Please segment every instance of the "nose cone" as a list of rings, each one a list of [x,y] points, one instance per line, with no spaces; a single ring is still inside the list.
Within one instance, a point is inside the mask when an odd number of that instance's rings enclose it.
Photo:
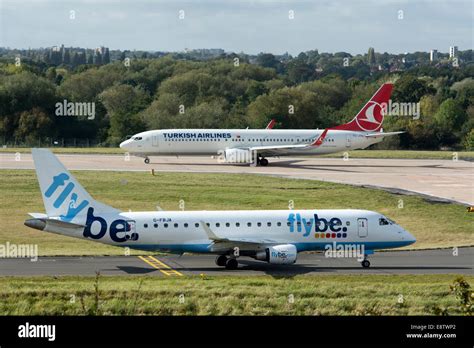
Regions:
[[[403,238],[407,245],[410,245],[416,242],[416,238],[409,232],[407,230],[403,230]]]
[[[130,139],[124,141],[120,144],[120,148],[125,149],[129,149]]]

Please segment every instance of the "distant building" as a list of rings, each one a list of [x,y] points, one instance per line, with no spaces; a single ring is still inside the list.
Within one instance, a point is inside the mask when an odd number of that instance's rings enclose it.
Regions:
[[[436,49],[432,49],[430,52],[430,61],[432,62],[437,61],[438,57],[438,51]]]
[[[375,63],[375,53],[374,48],[370,47],[368,51],[368,55],[367,57],[369,66],[370,65],[374,65]]]
[[[103,46],[101,46],[95,49],[96,54],[99,53],[102,55],[105,55],[107,48]]]
[[[449,58],[456,58],[458,55],[458,47],[456,46],[450,46],[449,51]]]

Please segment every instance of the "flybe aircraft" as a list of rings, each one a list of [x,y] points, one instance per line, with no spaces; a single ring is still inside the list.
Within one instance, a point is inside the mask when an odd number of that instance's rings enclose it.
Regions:
[[[404,132],[383,132],[382,126],[384,117],[391,94],[393,85],[388,83],[382,85],[353,119],[348,123],[322,130],[279,130],[273,129],[274,121],[270,122],[266,129],[179,129],[153,130],[140,133],[121,143],[120,147],[131,154],[145,158],[145,163],[150,163],[149,156],[154,155],[206,155],[217,156],[222,162],[231,163],[254,163],[264,166],[268,165],[268,160],[264,157],[290,155],[311,155],[326,154],[365,148],[381,141],[387,136],[399,134]]]
[[[216,265],[235,270],[238,266],[237,259],[242,256],[248,257],[274,264],[292,264],[296,262],[298,252],[317,250],[341,250],[346,247],[363,251],[361,261],[363,267],[370,267],[367,257],[376,249],[394,248],[409,245],[415,242],[415,238],[407,231],[385,216],[376,212],[363,210],[270,210],[230,211],[169,211],[125,212],[95,201],[50,151],[45,149],[33,149],[32,151],[37,175],[46,213],[30,213],[32,218],[25,221],[26,226],[43,231],[124,247],[142,250],[181,253],[188,252],[217,254]]]

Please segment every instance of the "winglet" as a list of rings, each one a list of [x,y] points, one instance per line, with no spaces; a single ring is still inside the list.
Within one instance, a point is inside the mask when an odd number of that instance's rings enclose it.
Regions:
[[[276,124],[276,120],[275,119],[271,119],[269,123],[267,124],[266,129],[273,129],[274,125]]]
[[[200,221],[200,223],[207,235],[209,239],[215,241],[219,241],[223,240],[223,239],[217,236],[204,221]]]
[[[329,129],[325,129],[321,135],[316,139],[314,143],[311,144],[311,146],[316,147],[320,146],[323,142],[327,134],[328,130]]]

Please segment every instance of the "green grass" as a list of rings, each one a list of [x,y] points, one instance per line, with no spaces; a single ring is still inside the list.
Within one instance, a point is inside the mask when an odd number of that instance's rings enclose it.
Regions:
[[[289,200],[293,200],[296,209],[345,209],[349,208],[374,210],[386,215],[414,234],[418,241],[409,248],[435,248],[473,245],[474,214],[467,212],[463,205],[428,202],[418,196],[402,196],[378,190],[310,180],[296,180],[263,176],[239,174],[167,173],[160,173],[154,176],[147,172],[112,172],[78,171],[73,174],[96,199],[125,211],[154,211],[158,203],[164,210],[179,210],[179,200],[184,200],[186,210],[287,209]],[[0,243],[38,244],[39,255],[123,255],[124,249],[72,238],[31,229],[23,225],[28,212],[44,212],[43,205],[34,170],[1,170],[0,175],[0,217],[2,224],[0,231]],[[403,209],[398,208],[399,199],[403,199]]]
[[[215,277],[187,277],[178,279],[144,276],[104,277],[0,277],[0,314],[5,315],[432,315],[436,313],[433,307],[444,308],[450,314],[461,314],[457,299],[450,292],[449,285],[454,282],[456,275],[331,275],[307,276],[288,278],[273,278],[269,276]],[[472,284],[474,277],[469,275],[466,280]],[[180,303],[180,295],[184,295],[184,303]],[[290,303],[291,294],[295,302]],[[94,290],[97,283],[98,291]]]
[[[354,158],[407,159],[443,159],[452,160],[455,153],[459,159],[463,159],[474,160],[474,151],[423,151],[401,150],[355,150],[353,151],[349,151],[349,157]],[[117,147],[112,147],[108,148],[104,147],[78,148],[63,148],[56,147],[50,148],[54,153],[61,154],[122,154],[125,152]],[[13,153],[17,152],[24,153],[31,153],[31,148],[0,148],[0,153]],[[342,157],[344,153],[339,153],[331,154],[320,156],[327,158],[335,158]]]

